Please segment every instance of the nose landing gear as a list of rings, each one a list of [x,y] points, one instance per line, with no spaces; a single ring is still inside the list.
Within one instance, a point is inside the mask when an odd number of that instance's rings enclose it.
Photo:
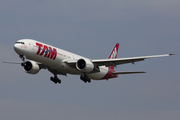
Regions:
[[[24,55],[19,55],[19,57],[23,60],[21,61],[25,61],[25,59]]]
[[[21,66],[25,66],[26,64],[25,63],[25,59],[24,55],[19,55],[20,59],[21,58],[23,62],[22,61]]]

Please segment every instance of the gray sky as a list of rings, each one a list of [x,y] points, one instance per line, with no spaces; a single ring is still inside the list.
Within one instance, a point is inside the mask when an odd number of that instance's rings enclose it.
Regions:
[[[130,64],[118,66],[115,70],[122,71],[126,71],[143,70],[147,72],[146,74],[129,75],[119,75],[118,78],[107,81],[93,81],[89,84],[83,83],[78,76],[68,75],[67,77],[59,76],[62,80],[62,85],[54,85],[49,79],[52,75],[48,71],[42,70],[36,75],[30,75],[25,73],[20,65],[12,65],[0,63],[0,120],[30,120],[34,119],[43,120],[55,119],[70,120],[126,120],[180,120],[180,87],[179,74],[180,28],[179,24],[180,18],[179,12],[180,10],[180,1],[178,0],[125,0],[92,0],[88,1],[80,0],[53,0],[49,1],[45,0],[1,0],[0,9],[0,61],[20,61],[18,55],[14,52],[13,47],[14,43],[19,39],[28,38],[34,39],[84,56],[92,59],[103,58],[107,58],[115,44],[120,42],[119,57],[129,57],[170,53],[174,53],[178,55],[169,57],[149,59],[143,62],[136,63],[135,65]]]

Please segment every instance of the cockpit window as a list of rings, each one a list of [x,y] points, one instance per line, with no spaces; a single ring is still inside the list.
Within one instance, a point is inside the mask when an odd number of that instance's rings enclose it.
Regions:
[[[22,44],[26,44],[23,42],[17,42],[15,43]]]

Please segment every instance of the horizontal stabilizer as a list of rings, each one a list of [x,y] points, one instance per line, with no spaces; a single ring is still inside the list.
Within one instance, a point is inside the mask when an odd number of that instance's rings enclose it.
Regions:
[[[129,74],[142,73],[147,73],[143,71],[123,71],[121,72],[113,72],[113,74]]]

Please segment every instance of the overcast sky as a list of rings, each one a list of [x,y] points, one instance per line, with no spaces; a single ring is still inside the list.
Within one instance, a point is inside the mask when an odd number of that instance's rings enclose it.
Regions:
[[[87,1],[83,0],[53,0],[49,1],[45,0],[1,0],[0,3],[0,87],[0,120],[48,120],[53,119],[72,120],[180,120],[180,67],[179,63],[180,59],[179,55],[180,47],[180,0],[122,0],[91,0]],[[119,75],[118,78],[107,81],[93,81],[89,84],[85,84],[79,78],[79,76],[69,75],[67,77],[59,76],[62,81],[62,85],[56,85],[48,79],[53,75],[46,70],[42,70],[36,75],[30,75],[25,73],[20,65],[15,65],[3,64],[2,61],[20,61],[19,57],[14,51],[13,46],[16,41],[25,38],[31,38],[69,51],[92,59],[107,58],[117,41],[120,45],[118,57],[130,57],[170,53],[174,53],[178,55],[168,57],[149,59],[135,64],[121,65],[116,68],[117,71],[146,71],[146,74],[126,75]]]

